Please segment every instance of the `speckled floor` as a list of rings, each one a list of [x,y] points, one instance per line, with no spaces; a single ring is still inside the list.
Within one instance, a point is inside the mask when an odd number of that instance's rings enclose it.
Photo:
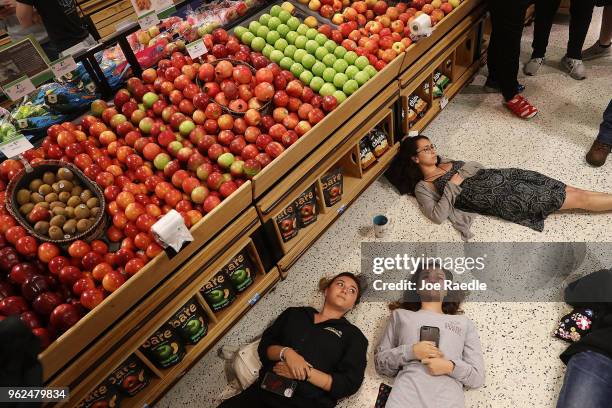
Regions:
[[[486,78],[481,74],[453,101],[426,131],[445,156],[478,161],[488,166],[530,168],[560,179],[571,185],[589,189],[612,192],[612,162],[599,170],[586,165],[584,156],[597,132],[603,110],[612,96],[612,58],[587,62],[588,79],[577,82],[557,69],[557,63],[563,55],[567,36],[567,18],[560,17],[552,31],[548,53],[549,59],[538,76],[521,79],[527,87],[525,96],[540,109],[540,115],[529,123],[514,118],[503,108],[499,94],[484,94],[481,85]],[[487,368],[487,380],[484,388],[466,393],[466,407],[554,407],[565,369],[557,357],[566,345],[550,336],[555,323],[567,308],[563,303],[525,303],[466,303],[465,312],[479,327]],[[288,279],[260,301],[217,345],[240,345],[256,337],[274,317],[287,307],[307,303],[318,306],[322,299],[314,289],[320,276],[344,270],[359,271],[361,241],[375,240],[368,226],[373,214],[384,213],[391,219],[388,241],[460,241],[459,237],[450,224],[434,225],[422,217],[413,198],[399,197],[386,181],[381,179],[374,183],[291,269]],[[474,224],[475,241],[550,242],[569,241],[602,242],[611,241],[612,215],[560,214],[549,217],[544,233],[539,233],[507,222],[479,217]],[[157,407],[216,407],[219,396],[227,386],[223,362],[213,350],[201,359],[158,403]],[[377,342],[389,314],[384,303],[366,302],[348,316],[370,340],[370,352]],[[363,386],[356,395],[341,402],[339,407],[372,407],[381,381],[391,382],[377,375],[370,360]],[[597,11],[585,46],[594,42],[598,32],[601,12]],[[532,30],[530,26],[524,33],[522,62],[528,60]]]

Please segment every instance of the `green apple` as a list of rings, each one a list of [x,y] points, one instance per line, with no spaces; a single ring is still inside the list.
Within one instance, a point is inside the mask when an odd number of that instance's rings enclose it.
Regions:
[[[336,92],[336,89],[333,84],[329,83],[325,83],[321,88],[319,91],[320,95],[324,96],[328,96],[334,94],[332,93]]]
[[[315,56],[319,61],[323,61],[323,58],[330,53],[329,52],[325,47],[317,47],[314,53]]]
[[[256,35],[261,38],[266,39],[267,36],[270,31],[268,27],[261,25],[257,30]]]
[[[289,70],[290,70],[293,75],[297,78],[301,77],[300,76],[304,71],[304,67],[300,64],[296,62],[292,64]]]
[[[278,50],[273,50],[270,54],[270,58],[273,62],[278,63],[284,58],[284,53]]]
[[[188,321],[185,325],[186,326],[186,330],[189,334],[193,335],[197,334],[201,327],[199,320],[195,319],[193,319]],[[242,281],[238,282],[242,284]],[[238,279],[238,277],[235,278]]]
[[[273,17],[275,16],[271,17],[268,23],[268,27],[272,30],[276,30],[276,28],[282,24],[282,21],[277,17]]]
[[[318,33],[315,37],[314,39],[322,46],[328,41],[328,37],[321,33]]]
[[[351,80],[346,81],[343,87],[342,88],[343,92],[347,95],[351,95],[352,93],[356,92],[359,87],[359,85],[357,81],[353,79],[349,79]]]
[[[333,54],[327,54],[322,58],[322,62],[327,66],[332,68],[337,59],[336,58]]]
[[[338,58],[343,58],[347,52],[346,48],[345,48],[341,46],[337,46],[334,51],[334,55]]]
[[[336,48],[338,47],[336,43],[332,40],[328,40],[324,43],[324,47],[331,53],[334,53]]]
[[[241,40],[244,44],[249,45],[250,45],[255,38],[256,38],[254,34],[249,31],[246,32],[242,34]]]
[[[323,71],[323,75],[322,76],[325,81],[329,83],[332,83],[336,74],[336,71],[332,68],[328,67]]]
[[[347,97],[344,93],[344,92],[340,90],[336,90],[332,95],[336,98],[338,104],[340,104],[345,101]]]
[[[267,26],[269,21],[271,17],[271,15],[269,14],[263,14],[259,19],[259,23],[265,26]]]
[[[273,45],[280,39],[280,35],[275,31],[271,31],[267,34],[266,38],[266,42],[267,40],[268,44]]]
[[[353,65],[349,65],[346,69],[344,73],[346,74],[349,79],[353,79],[356,74],[360,72],[360,70],[356,67]]]
[[[318,43],[314,40],[308,40],[305,47],[306,51],[308,51],[308,53],[315,55],[315,51],[316,52],[318,47],[319,47]]]
[[[317,35],[319,34],[318,31],[314,28],[309,28],[306,32],[305,34],[308,39],[310,40],[314,40]]]
[[[274,44],[274,48],[280,51],[284,51],[285,49],[288,45],[287,41],[283,38],[279,38]]]
[[[297,51],[297,47],[296,47],[293,45],[288,45],[285,49],[284,51],[284,55],[287,57],[293,58],[296,51]]]
[[[248,31],[245,27],[239,26],[237,26],[234,30],[234,35],[239,38],[241,38],[244,33]],[[254,21],[251,23],[255,23],[259,24],[258,22]],[[253,33],[255,34],[254,31]]]
[[[280,16],[279,15],[282,10],[282,9],[279,5],[275,5],[271,8],[270,13],[270,15],[274,17]]]
[[[245,282],[248,277],[248,276],[247,272],[243,269],[239,269],[237,270],[231,274],[231,279],[234,284],[238,285],[244,282]]]
[[[265,40],[263,38],[259,37],[255,37],[250,43],[250,47],[254,50],[258,52],[261,52],[264,48],[267,45]]]
[[[302,58],[301,63],[306,69],[311,69],[316,62],[317,62],[316,58],[312,55],[311,54],[307,54]]]
[[[289,70],[291,66],[292,66],[294,62],[291,58],[287,57],[283,57],[280,61],[279,63],[280,67],[284,69]]]
[[[271,52],[274,51],[274,47],[268,44],[266,44],[262,51],[262,53],[266,58],[270,58]]]
[[[349,65],[348,64],[344,59],[338,59],[334,62],[333,66],[334,70],[339,73],[345,73],[345,72]]]
[[[310,82],[309,85],[315,92],[319,92],[321,88],[325,85],[325,81],[320,77],[318,76],[314,76]]]
[[[279,19],[284,23],[285,23],[292,17],[290,13],[289,12],[285,10],[281,10],[278,15]]]
[[[369,61],[367,57],[363,56],[360,56],[355,60],[354,65],[361,70],[364,70],[366,66],[370,65],[369,64]]]
[[[343,88],[344,84],[348,81],[348,77],[343,73],[336,73],[336,74],[333,79],[333,83],[336,88],[341,89]]]
[[[290,29],[296,31],[300,24],[300,20],[296,17],[291,17],[286,23],[289,27]]]
[[[253,22],[249,23],[249,32],[250,30],[253,34],[257,34],[257,30],[262,26],[258,21],[251,21]],[[240,38],[241,38],[241,33],[238,33],[236,28],[234,31],[234,34]]]
[[[350,64],[353,65],[357,59],[358,57],[358,55],[353,51],[348,51],[344,56],[343,58]]]
[[[296,30],[300,35],[306,35],[304,34],[308,31],[309,27],[302,23],[303,24],[300,24]]]
[[[366,83],[369,79],[369,75],[364,71],[361,71],[355,75],[354,78],[358,83],[360,86]]]
[[[298,62],[303,64],[303,60],[305,56],[310,55],[307,51],[303,49],[299,49],[299,47],[296,48],[298,48],[295,52],[293,56],[294,61]]]
[[[299,35],[298,33],[294,31],[289,31],[285,37],[285,38],[289,44],[295,44],[295,42]]]
[[[312,66],[311,70],[315,76],[317,76],[322,77],[323,73],[326,68],[325,64],[319,61],[318,61]]]
[[[369,65],[364,69],[365,73],[366,71],[370,77],[370,78],[374,77],[377,73],[376,69],[371,65]]]
[[[309,85],[312,80],[314,77],[314,76],[311,71],[305,70],[300,74],[299,78],[304,84]]]
[[[282,38],[285,38],[287,34],[291,31],[289,27],[285,24],[282,24],[278,26],[276,30],[280,34]]]
[[[308,40],[305,36],[301,35],[299,35],[296,39],[294,43],[294,44],[297,48],[304,49],[305,49]]]

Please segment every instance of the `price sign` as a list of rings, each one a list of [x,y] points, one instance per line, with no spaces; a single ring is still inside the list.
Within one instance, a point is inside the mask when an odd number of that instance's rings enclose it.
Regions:
[[[23,136],[21,135],[17,137],[6,142],[0,143],[0,150],[7,158],[11,158],[19,155],[28,150],[32,149],[33,145]]]
[[[157,11],[158,13],[164,10],[169,8],[174,7],[174,2],[171,0],[155,0],[154,3],[154,7]]]
[[[154,11],[148,12],[150,13],[145,14],[138,18],[138,22],[141,28],[141,29],[145,30],[160,23],[159,17],[158,17],[156,12]]]
[[[56,78],[60,78],[69,73],[77,69],[77,65],[74,59],[70,56],[66,56],[55,61],[50,64],[51,69]]]
[[[186,45],[186,47],[190,57],[195,60],[195,59],[200,57],[203,55],[208,51],[202,39],[193,42]]]
[[[440,100],[440,108],[443,109],[445,108],[449,101],[447,97],[446,96],[442,96]]]
[[[24,76],[10,83],[3,87],[4,92],[12,101],[16,101],[31,93],[35,91],[35,88],[31,80],[26,76]]]
[[[411,130],[408,132],[408,136],[411,137],[415,137],[419,135],[419,131],[417,130]]]

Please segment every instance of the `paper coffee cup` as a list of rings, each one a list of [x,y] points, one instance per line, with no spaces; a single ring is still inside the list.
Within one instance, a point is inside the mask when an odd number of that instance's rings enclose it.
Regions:
[[[382,238],[386,235],[388,228],[389,221],[387,217],[383,215],[377,215],[373,218],[373,222],[375,234],[376,238]]]

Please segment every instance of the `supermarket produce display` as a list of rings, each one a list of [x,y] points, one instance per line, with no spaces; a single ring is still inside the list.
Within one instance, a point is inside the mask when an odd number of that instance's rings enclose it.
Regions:
[[[402,136],[425,127],[477,69],[484,11],[479,0],[410,2],[312,0],[308,2],[228,2],[230,9],[222,12],[217,1],[209,8],[193,8],[162,20],[159,25],[130,33],[128,38],[143,71],[137,76],[122,57],[117,44],[102,53],[122,78],[109,101],[97,94],[79,95],[78,87],[66,94],[55,85],[44,85],[30,102],[16,107],[10,120],[0,125],[0,137],[12,141],[20,131],[13,121],[49,115],[52,97],[61,116],[75,112],[66,105],[87,104],[88,112],[72,122],[65,115],[59,123],[47,124],[42,144],[0,164],[0,319],[17,314],[41,341],[45,383],[50,386],[71,385],[71,406],[91,406],[104,403],[131,407],[154,402],[268,290],[289,272],[291,266],[360,193],[383,172],[397,151]],[[153,231],[177,213],[194,240],[175,252]],[[424,15],[434,29],[429,37],[414,36],[409,23]],[[202,39],[205,53],[192,59],[188,44]]]

